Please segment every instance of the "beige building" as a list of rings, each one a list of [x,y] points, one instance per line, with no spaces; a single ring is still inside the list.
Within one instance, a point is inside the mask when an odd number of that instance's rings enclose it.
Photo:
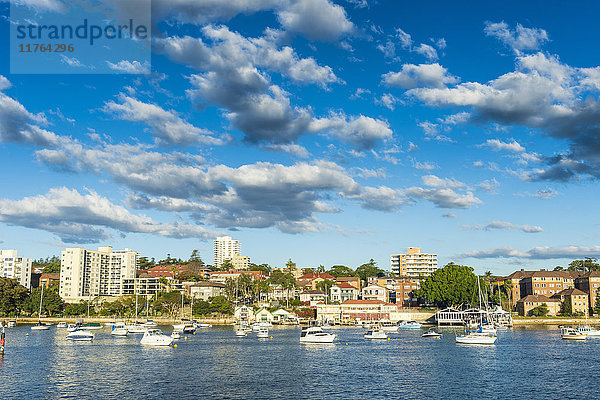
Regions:
[[[238,240],[234,240],[229,236],[224,236],[220,237],[217,237],[214,243],[214,266],[217,268],[221,268],[221,264],[226,260],[232,261],[235,255],[240,256],[241,248],[240,242]]]
[[[406,277],[425,277],[430,275],[437,270],[437,255],[422,253],[421,248],[409,247],[406,254],[391,255],[391,272],[399,276]]]
[[[377,285],[368,285],[362,289],[361,294],[363,300],[377,300],[385,303],[389,303],[389,290],[385,287]]]
[[[600,271],[590,271],[579,277],[575,281],[575,287],[580,290],[584,292],[588,295],[590,311],[593,310],[596,303],[597,296],[600,295]]]
[[[61,267],[59,295],[67,302],[77,302],[100,296],[120,296],[125,294],[125,281],[135,279],[138,261],[138,253],[130,249],[122,251],[115,251],[109,246],[103,246],[94,251],[81,248],[68,248],[61,253]]]
[[[17,280],[19,284],[27,288],[31,288],[32,258],[18,257],[17,250],[0,250],[0,277],[3,277]]]
[[[554,298],[550,298],[546,296],[540,295],[528,295],[518,301],[517,302],[517,311],[519,315],[524,316],[530,316],[533,309],[546,303],[548,310],[548,316],[556,316],[559,312],[561,303],[559,299]]]
[[[231,258],[231,263],[235,270],[248,270],[250,267],[250,257],[236,254]]]
[[[589,311],[588,295],[584,292],[578,289],[572,288],[563,290],[558,293],[556,293],[553,297],[560,300],[561,302],[564,301],[570,302],[571,308],[573,314],[579,314],[587,315]]]
[[[376,321],[382,319],[390,319],[391,315],[397,311],[396,304],[387,303],[377,300],[348,300],[341,304],[323,304],[321,303],[316,305],[317,315],[317,320],[323,321],[326,320],[334,323],[338,323],[354,321]]]
[[[225,285],[220,283],[210,282],[198,282],[188,286],[189,294],[195,299],[207,301],[212,298],[225,295]]]

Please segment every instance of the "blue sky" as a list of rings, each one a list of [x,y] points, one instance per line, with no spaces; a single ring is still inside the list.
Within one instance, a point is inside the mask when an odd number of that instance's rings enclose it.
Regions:
[[[212,238],[227,233],[242,242],[242,252],[254,262],[282,266],[290,257],[302,267],[343,264],[354,268],[372,258],[384,269],[389,269],[389,256],[412,246],[438,254],[440,266],[452,261],[503,275],[521,268],[552,268],[582,257],[600,255],[597,193],[600,174],[600,55],[596,51],[598,6],[591,2],[441,2],[415,3],[361,0],[241,0],[225,3],[215,0],[153,1],[152,65],[125,58],[111,69],[125,74],[81,74],[87,65],[65,64],[68,74],[10,74],[9,57],[0,57],[0,188],[0,246],[35,258],[59,253],[66,246],[133,248],[150,257],[186,257],[197,248],[206,262],[212,262]],[[9,3],[0,2],[3,53],[11,55]],[[61,12],[61,0],[26,0],[35,13]]]

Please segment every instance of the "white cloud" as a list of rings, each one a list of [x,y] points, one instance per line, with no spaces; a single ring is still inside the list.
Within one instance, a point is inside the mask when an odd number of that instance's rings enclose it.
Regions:
[[[428,59],[428,60],[433,61],[437,60],[438,58],[437,52],[435,48],[429,45],[421,43],[418,47],[414,48],[415,52],[424,56]]]
[[[5,77],[1,75],[0,76],[0,91],[8,89],[13,86],[12,85],[11,82]]]
[[[437,63],[431,64],[403,64],[401,72],[391,72],[387,73],[382,76],[382,83],[391,87],[397,87],[406,89],[421,88],[444,88],[449,84],[455,84],[459,82],[459,79],[449,74],[446,68]]]
[[[531,28],[524,28],[521,24],[517,24],[515,30],[511,30],[505,22],[494,23],[486,21],[484,31],[487,36],[491,36],[496,38],[509,47],[517,54],[519,54],[524,51],[532,51],[539,50],[543,43],[547,42],[549,39],[547,32],[543,29]]]
[[[133,62],[126,60],[122,60],[115,64],[108,61],[106,61],[110,69],[121,72],[131,74],[150,74],[150,67],[148,62],[144,62],[142,65],[139,61],[134,60]]]
[[[540,226],[524,225],[519,225],[504,221],[493,221],[489,223],[484,225],[463,226],[464,229],[473,230],[481,230],[485,231],[496,230],[519,230],[526,233],[536,233],[543,232],[543,230]]]
[[[521,145],[515,140],[508,142],[503,142],[498,139],[489,139],[484,143],[479,146],[482,147],[488,147],[495,151],[507,151],[516,153],[520,153],[525,152],[525,148]]]
[[[117,118],[129,121],[142,122],[152,127],[152,133],[161,143],[185,145],[199,143],[209,145],[220,145],[224,144],[224,140],[213,137],[211,132],[197,127],[185,121],[179,117],[175,111],[171,110],[167,111],[154,104],[145,103],[121,93],[119,96],[119,102],[112,101],[107,101],[103,108],[104,112],[111,114]]]
[[[364,150],[373,148],[380,142],[385,142],[392,138],[393,132],[389,127],[389,122],[361,115],[357,117],[339,113],[333,114],[328,117],[313,120],[310,124],[310,131],[315,132],[328,131],[334,136],[341,140],[349,143],[359,150]]]
[[[345,10],[340,6],[328,0],[298,0],[290,3],[290,5],[279,11],[277,15],[279,21],[286,31],[300,34],[312,40],[334,41],[345,35],[353,33],[355,28],[352,22],[348,20]]]
[[[591,257],[600,257],[600,246],[591,246],[571,245],[564,247],[536,247],[526,251],[520,251],[510,247],[501,247],[483,250],[478,250],[465,253],[461,256],[466,257],[479,258],[483,259],[488,258],[511,258],[538,259],[542,260],[553,259]]]
[[[427,175],[422,177],[423,184],[430,188],[414,187],[407,188],[405,192],[408,197],[413,198],[418,198],[428,200],[435,204],[438,208],[450,208],[467,209],[478,204],[482,204],[482,201],[473,195],[472,191],[467,191],[461,195],[454,190],[465,188],[465,184],[452,178],[440,178],[434,175]]]
[[[375,103],[383,106],[393,111],[395,109],[395,105],[401,101],[390,93],[386,93],[382,95],[380,99],[376,99]]]

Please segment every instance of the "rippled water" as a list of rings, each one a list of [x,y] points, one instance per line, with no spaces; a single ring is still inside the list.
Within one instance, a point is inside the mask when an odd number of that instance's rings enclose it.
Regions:
[[[600,338],[579,342],[562,341],[556,328],[516,329],[500,333],[497,345],[488,347],[455,345],[453,330],[444,330],[442,339],[421,338],[421,331],[407,331],[389,335],[392,340],[372,342],[362,339],[363,331],[355,328],[336,328],[340,341],[333,345],[300,345],[298,328],[271,328],[273,340],[259,341],[253,333],[244,338],[236,338],[231,326],[199,330],[197,334],[178,341],[178,348],[147,347],[139,344],[140,335],[118,338],[111,336],[108,328],[98,331],[93,343],[72,342],[65,340],[66,330],[53,327],[48,331],[31,333],[28,325],[6,330],[7,349],[0,363],[0,399],[26,398],[41,399],[67,398],[80,399],[118,398],[178,399],[193,398],[265,399],[296,398],[327,399],[432,398],[515,398],[590,399],[600,397],[597,381],[599,363]]]

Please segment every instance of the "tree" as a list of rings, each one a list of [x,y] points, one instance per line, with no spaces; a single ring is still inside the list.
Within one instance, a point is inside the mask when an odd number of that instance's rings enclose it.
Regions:
[[[44,290],[42,305],[42,314],[46,314],[53,315],[61,312],[64,308],[64,302],[56,291],[50,290]],[[23,309],[31,314],[35,313],[39,313],[41,290],[43,289],[39,287],[33,289],[27,299],[25,300]]]
[[[575,260],[570,263],[567,270],[572,271],[600,271],[600,265],[597,258],[591,257],[585,257],[585,260]]]
[[[65,315],[69,315],[76,316],[83,315],[87,314],[87,302],[83,301],[85,302],[69,304],[66,306],[64,311]]]
[[[560,310],[560,314],[564,316],[571,316],[572,314],[572,306],[570,301],[568,300],[570,299],[566,299],[561,303]]]
[[[595,303],[593,309],[594,316],[595,315],[600,315],[600,290],[597,290],[596,292],[596,296]]]
[[[43,273],[58,274],[60,273],[60,268],[61,262],[59,256],[53,256],[51,257],[46,257],[45,259],[41,258],[32,262],[32,268],[43,268]]]
[[[530,309],[530,314],[537,317],[544,316],[546,316],[547,315],[549,311],[546,303],[544,303],[541,305],[536,307],[531,310]]]
[[[203,316],[207,315],[211,313],[210,304],[208,301],[202,300],[198,300],[194,302],[193,309],[193,314],[196,316]]]
[[[225,314],[229,315],[233,314],[233,307],[231,303],[227,299],[225,296],[218,296],[211,299],[210,308],[211,312],[215,312],[221,314]]]
[[[331,269],[327,272],[331,275],[337,278],[340,277],[349,277],[354,276],[354,272],[355,271],[350,268],[343,265],[335,265],[331,267]]]
[[[139,268],[142,270],[147,270],[155,266],[154,261],[154,259],[150,260],[149,261],[148,257],[143,256],[139,258]]]
[[[189,262],[198,262],[204,264],[200,256],[199,257],[199,252],[197,249],[193,249],[189,259]]]
[[[192,271],[187,270],[183,270],[176,275],[176,279],[180,282],[195,282],[204,280],[204,277],[199,275]]]
[[[477,279],[471,267],[458,265],[451,263],[436,271],[430,276],[424,279],[421,283],[421,288],[415,291],[415,296],[420,299],[434,304],[439,307],[456,306],[470,302],[476,289]]]
[[[316,287],[317,289],[322,291],[327,295],[329,295],[331,287],[335,284],[335,282],[329,279],[326,279],[322,281],[317,283]]]
[[[561,266],[557,266],[552,270],[557,271],[564,271],[564,268]]]
[[[373,276],[382,276],[385,274],[384,271],[376,266],[376,262],[372,259],[367,263],[363,264],[356,269],[355,274],[361,278],[361,280],[366,281],[368,277]]]
[[[221,263],[221,265],[220,270],[225,271],[233,270],[234,268],[233,263],[232,265],[231,260],[227,259]]]
[[[153,308],[160,311],[166,311],[170,316],[174,316],[181,306],[182,300],[182,294],[177,291],[173,291],[169,292],[165,292],[159,293],[155,300],[153,304]]]
[[[16,279],[11,279],[0,277],[0,315],[5,316],[18,315],[28,294],[27,290],[24,286],[20,285]]]
[[[261,271],[268,275],[271,273],[271,267],[267,264],[261,264],[259,265],[252,263],[250,265],[250,270],[255,271]]]
[[[292,261],[291,257],[286,264],[286,269],[291,270],[297,269],[296,268],[296,263]]]

